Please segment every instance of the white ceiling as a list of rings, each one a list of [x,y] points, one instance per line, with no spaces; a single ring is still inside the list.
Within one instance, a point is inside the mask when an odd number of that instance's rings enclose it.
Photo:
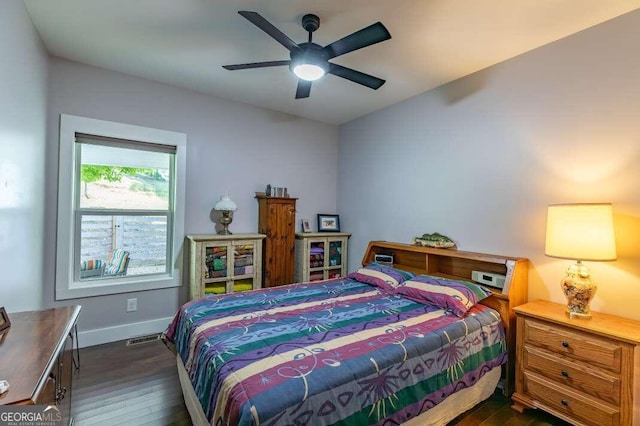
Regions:
[[[341,124],[577,32],[640,7],[640,0],[332,0],[313,1],[291,0],[24,0],[28,11],[47,49],[52,55],[213,95],[333,124]],[[307,34],[299,23],[305,13],[314,13],[321,18],[320,29],[314,33],[314,42],[325,45],[378,21],[382,22],[392,35],[392,39],[336,58],[331,61],[387,80],[386,84],[376,91],[332,75],[314,83],[309,98],[295,100],[296,79],[286,67],[279,67],[234,71],[226,71],[220,66],[228,64],[290,59],[287,50],[236,12],[240,10],[256,11],[296,42],[307,42]]]

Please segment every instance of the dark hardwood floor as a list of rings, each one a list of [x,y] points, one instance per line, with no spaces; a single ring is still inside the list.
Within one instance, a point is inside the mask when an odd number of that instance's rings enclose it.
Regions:
[[[129,346],[122,341],[80,349],[80,368],[74,372],[74,379],[72,393],[72,413],[75,426],[119,425],[191,425],[190,419],[183,400],[174,358],[170,351],[159,341]]]
[[[124,425],[130,426],[147,425],[191,425],[190,419],[183,401],[174,358],[170,351],[159,341],[128,346],[123,341],[80,349],[80,369],[74,372],[74,380],[72,392],[72,413],[75,426]],[[545,425],[564,426],[566,423],[536,410],[528,410],[522,415],[510,409],[510,400],[496,393],[491,398],[455,419],[450,425],[477,426],[540,426]]]

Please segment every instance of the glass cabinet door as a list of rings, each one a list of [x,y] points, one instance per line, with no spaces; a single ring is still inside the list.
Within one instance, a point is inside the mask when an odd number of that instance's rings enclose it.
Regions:
[[[233,277],[234,275],[233,290],[235,292],[245,291],[253,289],[254,263],[254,254],[255,248],[254,244],[243,244],[239,245],[234,245],[233,262],[234,266]]]
[[[325,279],[324,275],[325,253],[325,241],[311,241],[309,248],[309,281],[317,281]]]
[[[342,259],[343,241],[329,241],[329,249],[327,267],[327,277],[328,279],[341,277],[342,273]]]
[[[228,248],[226,245],[212,245],[210,246],[205,246],[205,266],[204,270],[205,288],[205,294],[221,294],[226,292],[226,280],[228,276],[227,264]]]
[[[332,267],[335,266],[342,266],[342,241],[331,241],[329,244],[329,259],[328,266]]]

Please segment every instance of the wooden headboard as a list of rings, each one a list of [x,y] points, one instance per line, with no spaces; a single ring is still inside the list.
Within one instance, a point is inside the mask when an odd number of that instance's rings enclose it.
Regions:
[[[439,249],[407,244],[396,243],[381,241],[371,241],[368,245],[361,264],[365,265],[373,261],[376,254],[384,254],[393,255],[393,267],[419,274],[426,274],[472,281],[471,275],[473,270],[496,273],[507,276],[502,290],[486,287],[492,291],[493,295],[485,299],[481,303],[498,311],[503,321],[506,333],[508,354],[508,361],[503,370],[503,392],[507,397],[514,391],[515,355],[515,315],[513,308],[527,301],[528,285],[528,259],[524,258],[460,251],[453,249]]]

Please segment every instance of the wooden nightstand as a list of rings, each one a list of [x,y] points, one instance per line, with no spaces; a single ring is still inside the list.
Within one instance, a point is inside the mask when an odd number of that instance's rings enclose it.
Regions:
[[[536,301],[514,308],[517,316],[516,377],[516,390],[512,397],[514,404],[512,408],[520,412],[527,408],[540,408],[562,419],[577,425],[640,425],[640,322],[594,312],[591,320],[569,319],[565,313],[566,306],[545,301]]]

